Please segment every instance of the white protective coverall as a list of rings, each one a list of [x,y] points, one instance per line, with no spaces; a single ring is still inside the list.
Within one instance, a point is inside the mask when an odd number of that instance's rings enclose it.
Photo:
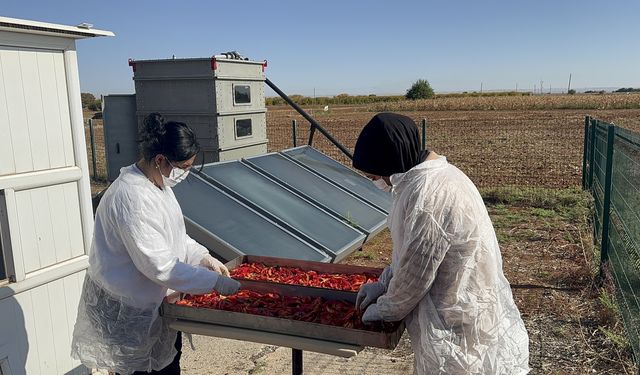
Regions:
[[[442,156],[436,159],[424,161],[406,172],[391,175],[393,202],[388,221],[393,243],[391,278],[383,277],[380,281],[387,286],[387,291],[377,299],[378,310],[384,321],[405,320],[415,354],[416,374],[524,374],[528,373],[528,335],[512,296],[509,284],[503,275],[501,255],[494,230],[481,196],[472,182],[458,169]]]
[[[88,367],[126,374],[136,371],[160,370],[172,362],[177,352],[174,347],[177,332],[169,329],[166,320],[158,316],[158,309],[169,289],[194,294],[211,293],[219,274],[197,265],[208,251],[186,234],[182,211],[170,187],[158,188],[134,165],[121,168],[120,175],[108,189],[101,201],[96,214],[94,236],[72,341],[72,356]]]

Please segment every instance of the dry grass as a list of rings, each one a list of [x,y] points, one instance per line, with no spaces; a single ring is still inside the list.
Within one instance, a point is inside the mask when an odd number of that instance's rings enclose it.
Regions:
[[[431,99],[385,103],[377,103],[366,106],[366,110],[375,112],[382,111],[437,111],[480,110],[485,111],[512,110],[565,110],[569,109],[590,110],[635,109],[640,109],[640,93],[614,93],[609,94],[597,95],[590,94],[562,95],[504,96],[456,97],[438,97]]]
[[[401,112],[420,124],[423,118],[428,120],[427,147],[444,155],[455,165],[463,171],[480,187],[491,187],[500,186],[562,188],[579,186],[581,182],[582,158],[582,147],[584,135],[584,118],[586,114],[634,129],[640,129],[640,110],[603,110],[590,112],[570,110],[542,110],[538,111],[419,111]],[[310,109],[319,123],[324,127],[340,142],[352,151],[361,129],[375,113],[363,111],[363,107],[338,107],[326,112]],[[268,108],[267,114],[269,150],[275,151],[293,146],[291,120],[298,121],[298,145],[308,143],[309,126],[301,116],[291,109],[283,107]],[[346,157],[321,134],[316,131],[312,145],[346,165],[350,165],[350,160]]]

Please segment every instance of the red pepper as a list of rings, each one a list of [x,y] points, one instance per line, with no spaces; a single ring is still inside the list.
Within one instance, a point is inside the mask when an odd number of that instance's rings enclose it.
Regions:
[[[231,276],[235,278],[276,282],[281,283],[326,288],[350,291],[358,291],[364,283],[377,281],[377,276],[370,274],[330,274],[322,273],[312,270],[306,271],[293,267],[268,266],[258,263],[244,263],[231,271]]]

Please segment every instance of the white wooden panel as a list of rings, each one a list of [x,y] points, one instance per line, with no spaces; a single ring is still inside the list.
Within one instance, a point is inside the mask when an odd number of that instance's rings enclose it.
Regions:
[[[59,185],[55,185],[48,189],[48,196],[51,213],[55,215],[51,223],[52,224],[53,240],[55,251],[55,261],[58,263],[72,258],[71,242],[69,229],[72,225],[69,225],[68,216],[70,214],[64,214],[67,209],[65,202],[65,191],[63,186]]]
[[[0,349],[9,345],[11,352],[11,365],[15,374],[52,374],[64,374],[79,367],[80,362],[70,358],[70,350],[73,327],[76,317],[81,285],[79,281],[84,277],[85,271],[80,271],[41,286],[20,293],[12,297],[0,299]]]
[[[0,347],[12,341],[12,337],[15,339],[14,331],[17,324],[23,325],[23,319],[16,316],[15,306],[16,308],[15,300],[5,299],[7,300],[0,300],[0,317],[2,317],[2,321],[0,321]]]
[[[24,331],[28,340],[28,350],[25,362],[25,368],[26,374],[33,375],[41,374],[40,363],[39,346],[37,345],[38,337],[36,327],[36,313],[38,316],[43,315],[42,312],[36,310],[36,306],[34,306],[31,295],[31,290],[18,295],[15,297],[20,307],[24,321]]]
[[[56,363],[57,363],[54,346],[54,329],[51,318],[51,312],[49,298],[49,294],[46,286],[44,286],[30,290],[34,311],[36,315],[35,323],[36,345],[39,355],[40,370],[42,374],[54,374],[58,373]]]
[[[22,259],[25,273],[31,272],[40,268],[40,258],[38,254],[38,246],[36,233],[35,229],[34,212],[31,199],[31,191],[27,190],[25,191],[15,192],[16,214],[18,218],[18,235],[20,239],[22,254]],[[12,235],[16,235],[12,227]],[[21,256],[18,252],[15,256]]]
[[[26,109],[27,121],[25,125],[29,127],[29,132],[33,164],[34,170],[42,170],[49,167],[48,147],[45,128],[45,119],[43,109],[43,99],[41,90],[38,65],[37,56],[38,52],[32,51],[19,51],[20,63],[20,71],[22,79]],[[20,124],[14,124],[14,126],[20,126]]]
[[[74,315],[75,311],[71,311],[66,302],[64,286],[63,280],[56,280],[48,285],[48,293],[51,315],[51,319],[54,335],[54,352],[57,359],[57,374],[63,374],[69,369],[73,368],[73,362],[70,355],[71,341],[71,333],[69,326],[68,315]]]
[[[86,270],[88,266],[88,256],[84,255],[29,274],[20,281],[13,283],[6,283],[0,286],[0,299],[8,298],[27,291],[36,288],[67,276],[73,274]]]
[[[51,187],[35,189],[31,190],[31,198],[35,228],[35,232],[37,237],[37,250],[40,261],[40,269],[56,263],[55,247],[53,234],[52,223],[61,216],[60,213],[52,213],[48,197],[48,191]],[[29,272],[34,270],[26,270]]]
[[[68,276],[63,279],[64,295],[64,299],[67,310],[67,325],[69,328],[70,337],[72,337],[73,330],[77,316],[78,306],[80,298],[83,279],[84,279],[84,272],[80,272]]]
[[[83,237],[80,206],[79,201],[79,194],[77,186],[77,183],[68,183],[63,185],[65,196],[65,200],[66,208],[65,212],[67,216],[69,234],[72,257],[76,257],[88,253],[89,248],[85,250],[84,238]]]
[[[22,255],[25,273],[29,273],[79,256],[85,253],[82,231],[77,183],[72,182],[64,184],[19,191],[15,193],[19,237],[21,241]]]
[[[68,121],[63,124],[60,111],[60,99],[58,96],[58,86],[56,80],[54,57],[56,54],[52,53],[39,52],[37,55],[38,69],[43,100],[43,104],[44,124],[46,128],[46,138],[47,138],[50,167],[54,168],[66,166],[65,159],[65,152],[69,153],[73,150],[65,150],[63,141],[62,126],[71,127]],[[59,56],[63,53],[58,53]]]
[[[73,145],[71,121],[68,97],[67,79],[66,74],[64,58],[63,54],[54,54],[55,77],[58,93],[57,95],[61,121],[62,126],[61,131],[64,146],[65,164],[67,166],[76,165]]]
[[[25,374],[25,363],[29,345],[25,327],[25,321],[22,309],[15,298],[0,299],[0,315],[2,319],[0,322],[0,359],[8,356],[8,361],[13,375],[20,375]]]
[[[75,41],[71,39],[63,37],[59,37],[38,35],[32,35],[14,32],[16,30],[8,31],[0,30],[0,39],[3,45],[25,48],[30,47],[30,48],[49,49],[64,50],[70,48],[74,48]]]
[[[7,103],[7,98],[5,84],[3,64],[3,57],[4,53],[2,48],[0,48],[0,132],[3,136],[0,139],[0,162],[0,175],[10,174],[15,172],[15,165],[11,133]]]
[[[24,98],[24,94],[20,64],[19,50],[3,49],[0,52],[2,55],[2,69],[4,88],[7,94],[6,99],[7,112],[9,120],[8,122],[11,129],[11,139],[14,153],[15,171],[19,173],[33,170],[32,154],[29,131],[27,124],[26,106]]]
[[[30,172],[0,176],[0,190],[8,189],[12,189],[17,191],[24,190],[76,181],[80,180],[83,176],[83,172],[79,167],[72,166],[47,170]]]

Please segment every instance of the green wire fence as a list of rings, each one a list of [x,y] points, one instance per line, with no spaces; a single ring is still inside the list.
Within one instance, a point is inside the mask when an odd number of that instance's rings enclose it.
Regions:
[[[583,188],[590,191],[594,199],[594,237],[601,250],[601,270],[608,269],[615,283],[617,299],[631,346],[637,363],[640,358],[640,134],[588,117],[585,120],[585,132],[583,162]]]

